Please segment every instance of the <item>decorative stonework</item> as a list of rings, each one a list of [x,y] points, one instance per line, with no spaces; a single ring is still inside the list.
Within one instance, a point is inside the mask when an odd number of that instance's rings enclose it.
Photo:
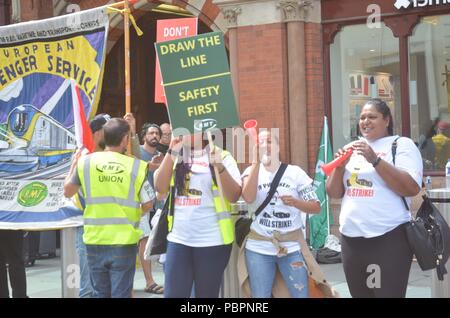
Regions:
[[[236,27],[237,25],[237,18],[238,16],[242,11],[240,7],[236,7],[232,8],[228,8],[224,9],[221,10],[224,17],[227,23],[228,28],[231,27]]]
[[[12,10],[11,8],[12,13],[11,18],[11,23],[13,24],[21,22],[21,12],[20,1],[18,0],[14,0],[11,2]]]
[[[307,0],[280,0],[277,7],[282,11],[282,19],[284,22],[299,21],[306,21],[309,11],[314,8],[313,1]]]

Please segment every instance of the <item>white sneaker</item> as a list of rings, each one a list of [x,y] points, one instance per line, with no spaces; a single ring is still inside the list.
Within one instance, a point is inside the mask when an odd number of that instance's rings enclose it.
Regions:
[[[328,248],[337,252],[341,252],[341,245],[338,238],[335,236],[331,234],[326,237],[326,241],[325,242],[324,247]]]
[[[160,264],[164,264],[166,259],[166,254],[161,254],[159,258],[159,261],[158,261]]]

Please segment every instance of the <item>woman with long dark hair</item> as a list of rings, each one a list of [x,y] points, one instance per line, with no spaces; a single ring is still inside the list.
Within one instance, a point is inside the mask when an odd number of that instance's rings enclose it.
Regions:
[[[405,226],[411,218],[409,206],[412,197],[419,193],[421,187],[423,170],[422,160],[419,150],[410,138],[393,135],[393,119],[388,105],[380,99],[371,99],[362,108],[359,120],[359,129],[363,138],[344,147],[354,149],[352,156],[335,169],[327,181],[327,191],[331,198],[342,198],[340,224],[343,266],[350,292],[353,297],[405,297],[412,257],[412,253],[407,240]],[[335,156],[341,156],[345,149],[339,149]],[[395,153],[395,163],[393,159]]]
[[[236,202],[241,194],[241,186],[240,173],[236,163],[231,154],[217,147],[211,152],[209,147],[202,139],[202,134],[173,138],[161,165],[155,173],[155,188],[160,195],[168,193],[173,185],[175,193],[174,200],[174,213],[169,220],[169,229],[168,242],[165,265],[165,286],[164,295],[168,298],[189,298],[194,284],[195,296],[201,298],[218,297],[224,271],[229,259],[234,238],[234,228],[230,215],[229,202]],[[223,206],[214,172],[214,166],[216,167],[221,179],[225,205]]]

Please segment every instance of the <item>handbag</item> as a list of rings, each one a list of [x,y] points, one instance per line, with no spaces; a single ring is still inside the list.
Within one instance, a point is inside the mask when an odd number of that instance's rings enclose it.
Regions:
[[[173,185],[171,188],[171,192],[165,203],[160,215],[158,222],[156,226],[153,230],[155,232],[152,240],[150,244],[150,255],[158,255],[166,253],[167,247],[167,236],[169,232],[168,221],[168,215],[174,215],[174,206],[175,188]]]
[[[436,269],[437,275],[439,280],[443,280],[443,276],[447,273],[445,265],[450,255],[450,229],[447,223],[437,208],[426,195],[422,195],[423,201],[417,213],[416,218],[406,224],[406,231],[407,239],[411,249],[416,257],[419,265],[422,270]],[[395,167],[395,157],[398,137],[392,144],[392,151],[393,163]],[[404,197],[401,198],[406,208],[409,212],[409,208]]]
[[[235,223],[235,239],[237,246],[241,247],[246,237],[250,231],[250,227],[253,221],[262,211],[267,205],[270,201],[275,193],[281,179],[288,165],[283,162],[278,169],[276,174],[271,184],[268,194],[266,198],[256,211],[254,215],[254,218],[244,217],[239,218]]]
[[[423,195],[423,201],[421,206],[418,211],[415,219],[410,221],[407,225],[406,230],[408,241],[413,251],[422,270],[428,270],[436,268],[438,279],[443,281],[443,275],[447,273],[445,265],[450,255],[450,229],[447,223],[437,208],[426,195]]]

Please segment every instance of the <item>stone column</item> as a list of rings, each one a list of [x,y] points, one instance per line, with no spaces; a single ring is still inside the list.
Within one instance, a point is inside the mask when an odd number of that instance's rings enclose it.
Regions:
[[[288,86],[289,134],[290,163],[298,165],[308,172],[308,153],[307,96],[306,73],[305,40],[305,18],[313,5],[311,1],[285,0],[280,0],[279,5],[282,15],[282,20],[286,23],[287,31],[288,78]]]
[[[239,114],[239,78],[238,74],[239,70],[238,65],[238,52],[237,23],[238,17],[242,10],[239,6],[232,6],[230,7],[226,7],[221,9],[225,22],[227,28],[228,40],[229,58],[231,77],[234,94],[236,103],[237,111]],[[232,129],[232,133],[227,135],[227,144],[229,150],[231,150],[235,158],[238,152],[237,146],[241,146],[241,143],[235,143],[235,129]],[[232,145],[230,149],[228,145]]]
[[[228,31],[229,49],[229,54],[230,68],[232,80],[233,87],[235,95],[237,107],[239,112],[239,91],[238,68],[238,51],[237,28],[237,20],[238,16],[241,12],[241,8],[237,6],[235,7],[230,7],[221,10],[226,22]]]
[[[238,51],[237,24],[238,16],[242,11],[239,6],[232,6],[230,7],[222,8],[221,11],[225,20],[228,32],[228,41],[229,57],[231,77],[236,103],[238,114],[239,112],[239,79],[238,74],[239,70],[238,65]],[[235,243],[233,245],[229,263],[224,272],[223,278],[223,282],[221,290],[221,294],[223,298],[240,298],[239,283],[237,273],[237,260],[239,251]],[[233,129],[231,135],[227,134],[227,144],[231,144],[232,153],[236,159],[237,147],[242,145],[240,143],[235,143],[235,129]],[[234,222],[237,215],[233,215]],[[229,138],[231,139],[231,143],[229,142]]]

